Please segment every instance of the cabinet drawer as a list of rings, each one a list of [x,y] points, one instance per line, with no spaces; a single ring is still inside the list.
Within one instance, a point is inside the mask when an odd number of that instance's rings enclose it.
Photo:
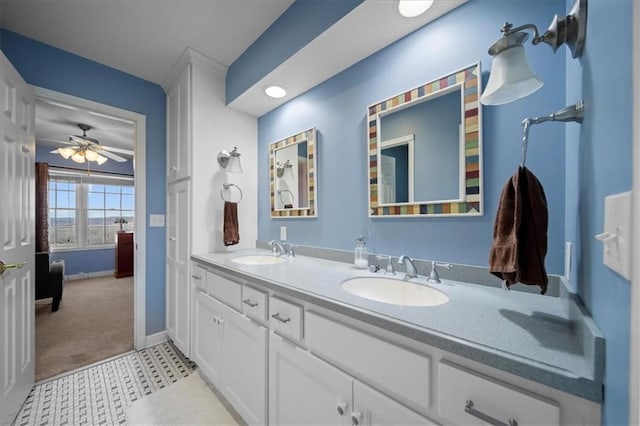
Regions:
[[[431,358],[368,334],[307,310],[305,322],[305,340],[312,351],[329,359],[336,364],[356,373],[382,391],[424,412],[430,408],[431,380]]]
[[[246,285],[243,288],[242,304],[243,302],[243,311],[246,315],[262,322],[266,321],[267,311],[267,302],[268,298],[266,293]]]
[[[276,297],[271,296],[269,301],[270,309],[269,308],[270,315],[269,322],[272,330],[284,336],[297,340],[302,340],[302,334],[303,308],[300,306]]]
[[[241,311],[242,304],[241,302],[242,296],[242,285],[223,276],[209,272],[207,272],[207,292],[214,297],[227,304]]]
[[[192,264],[192,271],[191,280],[193,285],[196,289],[201,290],[206,292],[207,290],[206,281],[207,283],[207,273],[206,269],[202,266],[197,264]]]
[[[534,425],[560,425],[560,409],[556,403],[525,391],[446,362],[440,362],[438,376],[439,414],[456,424],[475,425],[509,423],[513,419],[519,426]]]

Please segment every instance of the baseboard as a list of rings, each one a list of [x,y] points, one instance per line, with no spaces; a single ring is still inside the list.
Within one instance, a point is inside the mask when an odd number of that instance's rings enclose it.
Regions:
[[[148,348],[152,346],[166,342],[168,338],[166,333],[167,332],[163,331],[151,335],[147,335],[146,338],[146,347]]]
[[[113,276],[115,271],[116,270],[107,270],[103,271],[99,271],[87,273],[82,272],[77,274],[65,275],[64,279],[68,281],[76,280],[93,278],[109,276]]]

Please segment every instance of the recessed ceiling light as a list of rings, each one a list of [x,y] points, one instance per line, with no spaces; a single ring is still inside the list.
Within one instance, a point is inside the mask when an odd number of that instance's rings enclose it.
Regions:
[[[275,98],[281,98],[285,96],[286,96],[286,91],[283,87],[275,85],[271,86],[270,86],[265,89],[265,93],[270,97]]]
[[[433,4],[435,0],[399,0],[398,5],[398,10],[401,15],[409,18],[418,16],[422,14],[428,10]]]

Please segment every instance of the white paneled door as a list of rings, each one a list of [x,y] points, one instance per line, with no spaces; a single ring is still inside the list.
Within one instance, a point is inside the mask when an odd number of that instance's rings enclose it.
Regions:
[[[27,85],[6,57],[0,52],[0,255],[0,272],[0,326],[0,424],[11,424],[34,383],[34,343],[35,339],[34,312],[34,225],[35,207],[34,203],[35,107],[33,89]]]

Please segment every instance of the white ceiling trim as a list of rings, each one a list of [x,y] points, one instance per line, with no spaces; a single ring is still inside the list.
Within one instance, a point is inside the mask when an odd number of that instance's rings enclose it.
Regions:
[[[415,18],[404,18],[397,11],[397,1],[366,0],[341,19],[231,102],[228,106],[256,117],[263,115],[303,93],[383,48],[450,11],[464,4],[468,0],[436,1],[431,9],[425,14]],[[285,87],[287,94],[283,99],[273,99],[265,95],[264,90],[269,85],[279,85]]]

